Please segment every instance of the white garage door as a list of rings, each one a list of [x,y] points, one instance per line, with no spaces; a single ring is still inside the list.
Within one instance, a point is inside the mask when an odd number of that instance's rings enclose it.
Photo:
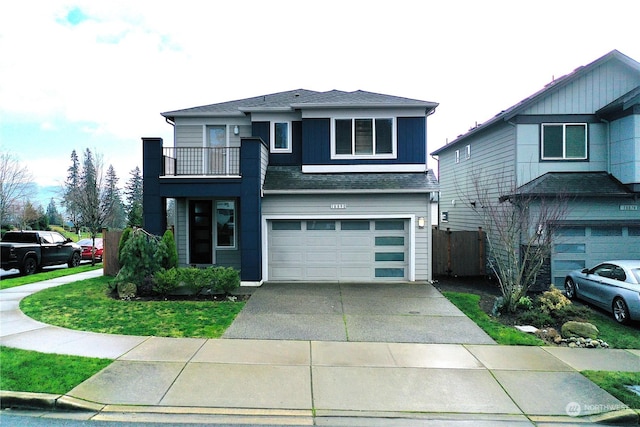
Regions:
[[[560,228],[554,236],[554,241],[552,257],[552,274],[554,286],[562,288],[566,274],[573,270],[591,267],[603,261],[618,259],[640,259],[640,226],[634,225],[608,225],[606,226],[568,226]]]
[[[373,281],[406,280],[408,272],[409,248],[408,221],[403,219],[365,220],[273,220],[268,222],[268,281]]]

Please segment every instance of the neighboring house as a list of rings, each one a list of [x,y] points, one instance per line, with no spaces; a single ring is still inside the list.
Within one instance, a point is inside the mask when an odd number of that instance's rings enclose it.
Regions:
[[[242,285],[259,285],[265,281],[422,281],[431,279],[431,196],[439,190],[434,173],[427,169],[427,117],[436,109],[436,103],[360,91],[350,92],[337,91],[319,92],[300,89],[286,92],[168,112],[162,114],[174,128],[174,145],[166,148],[160,138],[144,138],[144,228],[152,233],[162,234],[167,225],[167,206],[171,206],[180,265],[206,266],[211,265],[231,266],[240,270]]]
[[[565,274],[574,269],[580,269],[608,259],[625,258],[640,259],[640,63],[615,50],[590,64],[578,68],[571,73],[550,83],[543,89],[432,153],[439,160],[440,206],[440,227],[455,230],[474,230],[482,224],[474,198],[473,180],[482,175],[488,185],[485,189],[497,200],[516,188],[516,193],[535,196],[537,200],[548,200],[558,194],[566,195],[568,209],[553,237],[550,270],[543,279],[562,287]]]

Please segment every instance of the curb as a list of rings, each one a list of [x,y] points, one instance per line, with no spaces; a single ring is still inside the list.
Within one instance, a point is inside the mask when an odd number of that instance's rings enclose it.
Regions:
[[[630,425],[636,425],[640,424],[640,410],[626,409],[619,410],[590,416],[589,418],[592,422],[600,424],[607,424]]]
[[[26,392],[8,391],[0,390],[0,409],[14,408],[27,409],[61,410],[66,411],[85,411],[100,412],[106,406],[101,404],[86,401],[65,395],[42,393]]]

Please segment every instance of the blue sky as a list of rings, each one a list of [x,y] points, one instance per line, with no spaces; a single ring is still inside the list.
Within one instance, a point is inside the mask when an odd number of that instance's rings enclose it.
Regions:
[[[46,0],[27,2],[4,2],[0,22],[0,149],[15,154],[32,172],[39,186],[61,188],[73,148],[80,152],[88,148],[102,155],[105,166],[113,165],[123,186],[134,166],[142,167],[141,136],[158,136],[172,144],[172,128],[160,117],[160,112],[300,88],[315,90],[365,90],[441,103],[428,121],[428,146],[430,152],[538,90],[551,81],[616,49],[640,62],[640,44],[637,31],[640,3],[635,0],[514,2],[510,1],[389,1],[326,0],[319,2],[245,0],[241,1],[89,1]]]

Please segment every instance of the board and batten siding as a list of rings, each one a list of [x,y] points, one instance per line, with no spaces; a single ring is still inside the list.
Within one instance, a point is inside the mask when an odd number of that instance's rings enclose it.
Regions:
[[[471,207],[470,202],[477,202],[478,196],[478,191],[487,191],[489,197],[493,200],[497,200],[501,194],[501,190],[510,190],[515,183],[515,127],[508,123],[501,123],[481,132],[439,154],[440,212],[448,212],[448,222],[440,222],[440,229],[463,230],[472,231],[483,225],[480,217]],[[455,153],[458,149],[460,154],[459,164],[455,162]],[[466,146],[470,145],[470,158],[466,158]]]
[[[606,62],[558,90],[551,92],[548,96],[518,114],[526,115],[549,114],[591,114],[638,86],[640,82],[640,78],[637,73],[618,63],[612,62]]]
[[[431,280],[432,276],[431,263],[431,247],[430,208],[430,194],[400,194],[381,194],[359,195],[342,194],[308,195],[268,195],[264,197],[262,204],[262,215],[267,218],[276,216],[282,218],[306,218],[367,219],[385,217],[393,217],[409,219],[409,217],[424,217],[426,225],[424,229],[419,229],[416,220],[415,229],[415,247],[413,251],[415,274],[415,281]],[[332,205],[344,206],[344,209],[332,209]]]
[[[518,174],[517,181],[519,186],[549,172],[585,172],[608,171],[607,125],[603,123],[589,123],[588,128],[588,159],[584,161],[540,161],[541,129],[541,124],[517,124],[517,168]]]

